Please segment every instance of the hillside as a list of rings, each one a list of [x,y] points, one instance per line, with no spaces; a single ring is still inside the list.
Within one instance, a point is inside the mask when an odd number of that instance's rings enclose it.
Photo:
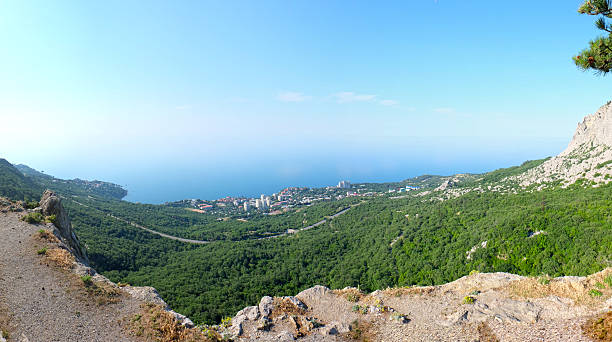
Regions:
[[[462,277],[474,270],[482,272],[505,272],[527,276],[547,275],[554,277],[568,275],[586,276],[611,266],[612,252],[612,184],[607,183],[605,176],[593,186],[588,179],[566,184],[556,181],[521,186],[519,178],[533,174],[557,156],[483,174],[465,174],[450,176],[422,176],[394,184],[389,183],[377,185],[384,192],[398,184],[424,184],[419,190],[399,195],[392,193],[376,196],[317,203],[275,216],[257,215],[241,221],[238,217],[221,218],[189,211],[179,207],[137,204],[93,194],[73,183],[69,187],[63,181],[44,183],[64,196],[68,213],[94,267],[111,280],[143,286],[154,286],[173,308],[199,323],[217,323],[246,306],[257,304],[262,296],[289,296],[318,284],[337,290],[351,285],[367,292],[390,287],[439,285]],[[349,206],[347,212],[309,230],[270,239],[260,239],[269,235],[307,226]],[[183,238],[209,241],[199,245],[168,239],[143,230],[139,226]],[[40,185],[53,177],[30,174]]]
[[[92,181],[79,179],[65,180],[56,178],[38,171],[26,165],[20,164],[14,167],[21,172],[21,173],[35,182],[41,185],[45,188],[53,189],[61,192],[66,195],[79,195],[83,196],[92,195],[107,199],[115,199],[119,200],[127,196],[127,190],[116,184],[95,180]]]
[[[82,251],[59,198],[51,192],[45,192],[38,208],[25,210],[19,203],[0,197],[0,233],[3,237],[0,242],[0,341],[177,341],[181,340],[202,341],[208,340],[199,330],[190,328],[191,323],[182,316],[168,310],[165,304],[152,288],[142,288],[113,284],[87,265],[87,257]],[[148,320],[152,314],[159,318],[157,327]]]
[[[38,199],[42,193],[43,187],[24,175],[22,173],[6,160],[0,158],[0,196],[5,197],[22,200],[31,200]]]

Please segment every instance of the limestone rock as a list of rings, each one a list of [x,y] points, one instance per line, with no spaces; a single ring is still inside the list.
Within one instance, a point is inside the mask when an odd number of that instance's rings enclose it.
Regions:
[[[257,306],[249,306],[239,311],[236,315],[237,316],[245,316],[246,320],[255,320],[260,317],[259,316],[259,310]]]
[[[272,311],[274,307],[274,300],[272,297],[268,296],[263,296],[259,304],[259,311],[262,316],[262,317],[267,318],[270,314]]]
[[[55,227],[54,234],[67,246],[77,259],[79,261],[86,265],[89,265],[89,261],[85,249],[81,247],[80,243],[72,228],[71,223],[66,211],[63,206],[60,197],[50,190],[46,190],[43,195],[40,204],[43,215],[48,216],[55,215]]]
[[[306,310],[307,308],[307,307],[304,303],[294,296],[286,296],[281,298],[284,300],[286,300],[290,302],[297,307],[297,308]]]

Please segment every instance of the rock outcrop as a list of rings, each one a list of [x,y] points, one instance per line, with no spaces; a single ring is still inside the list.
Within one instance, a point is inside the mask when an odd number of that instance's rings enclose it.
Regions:
[[[89,265],[89,260],[85,250],[81,245],[76,235],[73,230],[70,220],[66,211],[62,204],[62,199],[51,190],[46,190],[43,195],[40,202],[40,207],[42,214],[48,217],[54,217],[53,224],[55,228],[53,232],[65,245],[82,264]]]
[[[444,285],[387,289],[365,294],[354,288],[332,290],[323,286],[316,286],[305,290],[293,297],[263,297],[258,306],[250,306],[240,311],[232,320],[231,332],[237,341],[335,341],[355,340],[386,341],[570,341],[589,341],[582,329],[582,325],[592,316],[612,309],[612,285],[601,287],[612,275],[612,267],[588,277],[531,278],[505,273],[475,273]],[[597,289],[601,294],[593,297],[592,289]]]
[[[597,183],[606,183],[612,180],[612,102],[608,102],[594,113],[585,117],[578,125],[573,138],[566,149],[558,155],[546,161],[540,165],[520,175],[508,178],[507,180],[517,181],[521,186],[525,187],[535,184],[544,184],[554,182],[560,182],[563,187],[574,183],[580,179],[583,179]]]

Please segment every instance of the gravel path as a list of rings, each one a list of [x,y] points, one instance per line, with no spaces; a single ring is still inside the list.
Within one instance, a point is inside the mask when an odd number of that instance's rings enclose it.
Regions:
[[[15,213],[0,213],[0,288],[0,308],[7,310],[11,321],[10,336],[9,341],[130,341],[122,331],[121,320],[125,317],[138,311],[140,303],[128,296],[123,296],[119,303],[97,305],[97,300],[88,295],[80,279],[73,273],[48,263],[42,256],[37,255],[37,250],[46,244],[33,236],[44,226],[28,224],[19,220],[19,215]]]

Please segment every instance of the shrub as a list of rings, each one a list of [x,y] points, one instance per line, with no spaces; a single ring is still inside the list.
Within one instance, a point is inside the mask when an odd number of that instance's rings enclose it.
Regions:
[[[89,275],[84,275],[86,276],[81,276],[81,279],[86,286],[91,286],[93,283],[92,277]]]
[[[475,298],[471,296],[467,296],[465,297],[464,297],[462,301],[464,305],[465,304],[473,304],[475,302]]]
[[[609,286],[607,287],[612,287],[612,274],[608,275],[604,280],[604,282]]]
[[[603,295],[604,294],[600,291],[595,289],[591,289],[589,292],[589,296],[590,295],[593,297],[599,297]]]
[[[550,278],[547,276],[541,276],[543,277],[539,277],[538,282],[542,285],[548,285],[550,282]]]
[[[221,326],[222,326],[226,328],[230,326],[231,324],[232,318],[230,317],[226,317],[221,320]]]
[[[44,248],[39,249],[37,252],[38,255],[45,255],[47,252],[47,247],[42,247]]]
[[[35,201],[28,201],[30,202],[26,202],[24,206],[28,209],[33,209],[39,206],[39,202]]]
[[[39,213],[35,212],[34,213],[30,213],[22,217],[21,220],[22,220],[30,224],[37,224],[41,223],[44,219],[43,215]]]
[[[596,287],[599,289],[605,289],[605,285],[600,282],[598,282],[595,284],[595,288]]]
[[[50,223],[56,224],[57,218],[55,214],[51,215],[50,215],[46,217],[45,218],[45,222]]]
[[[353,302],[357,302],[359,299],[358,295],[354,293],[347,293],[345,297],[348,301]]]

